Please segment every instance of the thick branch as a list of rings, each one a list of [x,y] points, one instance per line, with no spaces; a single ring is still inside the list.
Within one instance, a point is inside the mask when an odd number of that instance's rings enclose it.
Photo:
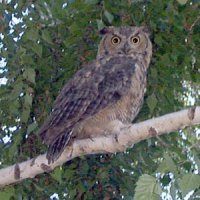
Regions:
[[[22,180],[28,178],[32,178],[39,174],[53,170],[57,166],[62,165],[63,163],[81,155],[102,153],[106,153],[111,152],[111,153],[123,151],[128,147],[143,140],[160,135],[165,134],[182,129],[187,126],[190,126],[200,124],[200,107],[196,107],[196,110],[195,107],[181,111],[176,112],[135,124],[124,125],[118,121],[115,126],[114,134],[105,137],[105,136],[100,137],[91,139],[78,140],[74,142],[72,147],[66,148],[59,159],[53,164],[49,165],[46,159],[45,154],[24,162],[17,164],[11,166],[0,170],[0,187],[21,181]]]

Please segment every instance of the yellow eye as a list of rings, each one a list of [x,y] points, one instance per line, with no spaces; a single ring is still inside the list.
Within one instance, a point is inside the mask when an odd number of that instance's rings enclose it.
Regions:
[[[133,37],[131,37],[131,42],[135,44],[138,44],[140,42],[140,38],[137,36]]]
[[[118,45],[121,41],[121,39],[117,36],[113,36],[111,40],[112,44],[114,45]]]

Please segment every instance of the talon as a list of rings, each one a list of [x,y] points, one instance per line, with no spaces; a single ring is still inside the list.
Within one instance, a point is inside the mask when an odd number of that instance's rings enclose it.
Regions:
[[[118,139],[118,135],[116,133],[114,136],[116,142],[118,143],[120,141]]]
[[[72,147],[69,157],[72,157],[73,149],[73,147]]]
[[[91,137],[88,138],[93,142],[94,142],[94,139]]]

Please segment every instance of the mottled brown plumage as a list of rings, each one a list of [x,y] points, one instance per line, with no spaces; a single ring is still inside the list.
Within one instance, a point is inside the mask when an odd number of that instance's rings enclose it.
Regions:
[[[148,33],[144,27],[123,27],[117,28],[113,27],[109,27],[102,30],[103,37],[100,43],[96,61],[85,66],[74,75],[63,88],[57,98],[53,106],[53,110],[46,122],[41,128],[39,132],[43,140],[49,147],[47,154],[47,158],[50,163],[55,161],[63,151],[65,147],[73,142],[74,138],[79,139],[95,137],[104,134],[108,134],[112,132],[113,124],[111,123],[115,120],[119,120],[125,123],[130,123],[138,113],[142,105],[143,101],[144,92],[146,84],[146,75],[152,53],[152,45],[149,39]]]

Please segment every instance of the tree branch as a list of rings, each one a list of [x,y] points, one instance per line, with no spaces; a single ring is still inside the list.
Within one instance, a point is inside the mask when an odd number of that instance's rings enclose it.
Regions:
[[[48,165],[48,162],[46,158],[46,154],[40,155],[37,157],[21,163],[10,166],[0,170],[0,187],[15,183],[27,178],[32,178],[39,174],[53,170],[56,166],[60,166],[67,161],[72,160],[72,159],[81,155],[102,153],[106,153],[111,152],[111,153],[123,151],[134,144],[146,139],[160,135],[165,134],[185,128],[186,126],[190,126],[200,124],[200,107],[193,107],[188,109],[172,113],[159,117],[150,119],[140,123],[132,124],[125,125],[118,121],[116,121],[115,127],[112,135],[89,139],[79,140],[75,141],[71,147],[67,147],[60,157],[55,163]]]

